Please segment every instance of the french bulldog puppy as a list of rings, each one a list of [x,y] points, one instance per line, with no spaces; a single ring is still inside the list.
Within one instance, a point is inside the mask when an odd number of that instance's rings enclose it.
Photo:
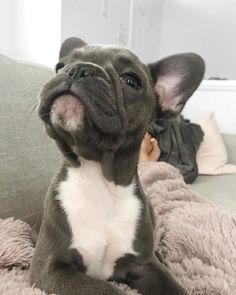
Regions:
[[[79,294],[114,295],[125,294],[113,285],[108,281],[124,282],[144,295],[183,295],[188,294],[155,255],[154,246],[154,225],[152,209],[145,197],[137,173],[138,157],[141,143],[148,126],[153,118],[174,115],[180,112],[203,78],[205,66],[201,57],[192,53],[178,54],[149,65],[143,64],[135,54],[126,49],[112,46],[88,45],[83,41],[75,37],[67,39],[61,46],[59,62],[56,66],[56,74],[42,89],[39,96],[39,115],[45,125],[48,135],[54,139],[64,156],[64,164],[53,180],[45,199],[44,214],[31,267],[31,283],[48,293],[71,295]]]

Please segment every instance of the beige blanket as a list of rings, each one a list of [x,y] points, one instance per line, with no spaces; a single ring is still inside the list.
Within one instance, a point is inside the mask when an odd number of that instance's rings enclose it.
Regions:
[[[139,165],[139,173],[146,196],[150,199],[155,210],[156,222],[156,231],[155,248],[159,250],[172,273],[188,291],[190,295],[236,295],[236,220],[225,212],[190,191],[177,170],[168,164],[162,163],[150,162]],[[30,227],[22,221],[10,218],[0,221],[0,295],[41,295],[46,293],[29,286],[28,272],[34,249],[30,237]],[[117,286],[130,295],[137,295],[138,293],[124,285]]]

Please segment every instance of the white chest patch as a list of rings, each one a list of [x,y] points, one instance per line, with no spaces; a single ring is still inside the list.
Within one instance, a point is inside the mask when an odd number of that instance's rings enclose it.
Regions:
[[[80,253],[87,268],[87,274],[102,279],[108,279],[112,274],[114,269],[115,261],[126,254],[136,254],[133,248],[133,242],[141,209],[141,203],[134,194],[135,183],[125,187],[116,185],[112,182],[108,182],[103,176],[100,164],[96,162],[84,160],[79,168],[69,168],[67,179],[60,183],[58,190],[59,193],[58,198],[67,215],[72,234],[71,248],[77,249]]]

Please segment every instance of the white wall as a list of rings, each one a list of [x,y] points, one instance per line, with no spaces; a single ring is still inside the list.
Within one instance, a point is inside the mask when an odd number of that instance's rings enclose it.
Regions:
[[[163,0],[145,0],[147,1],[139,0],[134,0],[131,12],[131,24],[130,29],[129,48],[135,52],[144,62],[151,62],[157,60],[159,53],[159,41],[161,21],[161,11]]]
[[[109,43],[115,43],[132,48],[143,60],[148,62],[169,54],[186,51],[196,51],[206,59],[208,74],[212,76],[224,76],[236,80],[236,0],[230,0],[119,0],[0,0],[0,53],[52,66],[56,61],[61,40],[72,35],[83,36],[88,42]],[[107,7],[106,12],[102,15],[102,5],[104,1]],[[163,2],[163,11],[160,10]],[[162,21],[160,25],[161,14],[162,12]]]
[[[118,43],[122,45],[126,45],[128,40],[129,20],[130,6],[131,0],[122,0],[118,1],[112,0],[107,1],[95,0],[62,0],[62,25],[61,32],[62,40],[71,36],[79,36],[84,39],[89,43],[102,43],[107,44],[114,43]],[[124,28],[124,40],[118,40],[118,28],[119,22]],[[104,10],[104,15],[102,12],[102,1],[106,7]]]
[[[35,62],[51,66],[55,64],[57,59],[59,48],[61,35],[61,0],[2,0],[0,2],[0,53],[4,54],[31,62]]]
[[[160,7],[163,0],[85,0],[0,0],[0,52],[13,57],[50,66],[54,66],[57,61],[60,44],[66,37],[73,36],[79,36],[83,38],[89,43],[94,43],[117,44],[128,47],[135,51],[144,62],[151,61],[157,58],[159,45],[160,11]]]
[[[207,113],[213,112],[216,121],[219,129],[222,133],[236,134],[236,118],[235,114],[236,106],[236,80],[218,81],[205,80],[201,84],[199,88],[189,100],[186,105],[183,111],[183,115],[187,118],[194,122],[198,122],[203,115]]]
[[[62,0],[62,40],[70,36],[79,36],[89,43],[119,44],[119,45],[128,47],[136,52],[144,62],[150,61],[156,58],[158,54],[159,40],[160,7],[163,0],[148,0],[144,1],[138,0],[86,0]],[[102,7],[106,7],[105,11]]]
[[[188,51],[193,51],[202,55],[206,61],[207,65],[207,74],[211,76],[216,76],[225,77],[231,79],[236,79],[236,0],[165,0],[163,5],[160,44],[160,55],[165,56],[174,53]]]
[[[15,17],[15,10],[12,1],[8,0],[1,0],[0,3],[0,37],[1,35],[0,42],[0,52],[7,54],[12,51],[11,50],[13,46],[12,45],[12,33],[14,30],[14,22],[10,21],[11,17],[13,21]]]

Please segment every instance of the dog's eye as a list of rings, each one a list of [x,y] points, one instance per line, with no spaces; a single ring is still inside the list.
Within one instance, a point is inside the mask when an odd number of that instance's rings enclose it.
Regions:
[[[137,90],[139,90],[141,87],[141,81],[139,77],[134,73],[127,73],[122,75],[121,75],[120,79],[125,83],[131,87]]]
[[[60,63],[57,63],[55,69],[56,73],[57,73],[66,65],[62,62],[58,62]]]

